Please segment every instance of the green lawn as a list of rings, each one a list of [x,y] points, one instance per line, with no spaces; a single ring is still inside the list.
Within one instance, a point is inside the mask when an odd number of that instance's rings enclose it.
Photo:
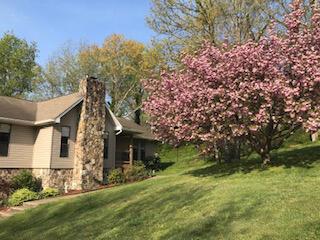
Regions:
[[[142,182],[121,186],[73,199],[38,207],[0,222],[0,239],[55,239],[193,239],[320,239],[320,144],[310,144],[284,148],[273,154],[277,163],[267,169],[261,169],[257,159],[253,156],[240,164],[224,165],[216,165],[199,160],[192,147],[186,147],[178,151],[167,151],[163,156],[166,169],[157,177]]]

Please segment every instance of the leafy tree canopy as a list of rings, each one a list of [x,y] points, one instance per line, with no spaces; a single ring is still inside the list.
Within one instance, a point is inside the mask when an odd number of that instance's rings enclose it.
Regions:
[[[25,40],[21,39],[10,33],[5,33],[0,40],[0,95],[11,96],[22,96],[31,91],[32,89],[32,82],[35,78],[36,74],[37,65],[35,61],[37,51],[35,43],[29,43]]]

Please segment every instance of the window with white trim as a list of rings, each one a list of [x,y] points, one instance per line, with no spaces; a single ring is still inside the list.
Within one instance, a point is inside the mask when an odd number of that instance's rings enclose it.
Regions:
[[[8,152],[9,148],[10,139],[11,125],[7,124],[0,124],[0,156],[8,156]]]

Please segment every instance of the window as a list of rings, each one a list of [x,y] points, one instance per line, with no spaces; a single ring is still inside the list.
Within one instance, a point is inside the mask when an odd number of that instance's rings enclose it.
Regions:
[[[142,139],[140,142],[140,157],[141,159],[140,160],[144,161],[145,159],[145,143]]]
[[[60,153],[60,157],[68,157],[69,155],[69,145],[70,131],[70,127],[62,127],[61,130],[61,144]]]
[[[133,144],[133,160],[140,160],[139,157],[138,153],[139,145],[139,140],[134,139]]]
[[[104,138],[104,159],[108,159],[108,138]]]
[[[0,156],[8,156],[8,151],[9,147],[10,137],[11,126],[8,124],[0,124]]]

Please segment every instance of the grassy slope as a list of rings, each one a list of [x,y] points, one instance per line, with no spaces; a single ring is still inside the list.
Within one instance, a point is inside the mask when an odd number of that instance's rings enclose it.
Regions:
[[[225,165],[218,166],[198,160],[195,152],[190,146],[180,150],[178,154],[178,162],[176,151],[166,152],[163,156],[167,169],[155,178],[138,183],[118,187],[102,191],[83,197],[39,207],[0,222],[0,239],[147,239],[306,239],[320,239],[320,144],[299,146],[279,150],[275,157],[277,164],[267,169],[261,169],[253,156],[241,164]]]

